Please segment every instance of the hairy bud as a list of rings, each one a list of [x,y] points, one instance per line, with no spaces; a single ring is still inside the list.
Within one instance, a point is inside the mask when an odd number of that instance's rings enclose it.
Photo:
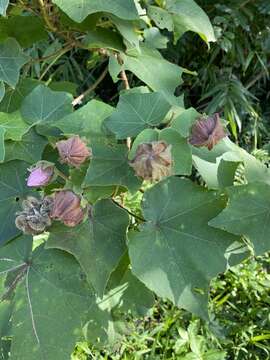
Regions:
[[[81,198],[69,190],[64,190],[56,193],[54,197],[54,204],[51,213],[51,218],[62,221],[66,226],[73,227],[79,224],[83,220],[84,216],[84,212],[81,206]]]
[[[81,140],[79,136],[73,136],[67,140],[63,140],[56,143],[56,146],[58,150],[60,157],[61,161],[64,163],[78,167],[88,159],[92,154],[91,150],[87,148],[86,144]]]
[[[153,142],[140,144],[137,149],[135,157],[129,164],[134,168],[136,175],[141,177],[146,180],[160,181],[164,177],[172,175],[172,164],[171,145],[167,145],[165,141],[155,141]]]
[[[16,213],[17,216],[15,220],[16,227],[24,233],[29,234],[35,235],[43,233],[51,224],[50,213],[52,209],[53,203],[53,199],[50,197],[46,197],[42,200],[33,197],[29,197],[22,202],[22,211]]]
[[[34,167],[30,168],[30,174],[27,180],[27,186],[32,187],[37,187],[44,186],[48,185],[53,178],[54,176],[54,164],[44,161],[39,161]]]
[[[212,116],[205,118],[201,118],[196,121],[192,128],[191,135],[189,139],[189,143],[194,146],[201,147],[206,147],[210,150],[222,139],[227,136],[227,134],[223,127],[219,117],[218,112]]]

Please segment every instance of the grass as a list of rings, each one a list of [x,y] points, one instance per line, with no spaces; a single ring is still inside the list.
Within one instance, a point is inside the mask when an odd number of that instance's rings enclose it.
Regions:
[[[226,272],[213,281],[210,297],[210,311],[213,317],[212,323],[208,324],[185,311],[175,307],[170,303],[157,299],[155,305],[146,317],[139,319],[128,319],[130,332],[123,337],[121,341],[112,348],[98,350],[86,343],[78,343],[71,360],[88,360],[92,359],[101,360],[137,360],[141,359],[154,360],[164,359],[169,360],[221,360],[225,359],[234,360],[270,360],[270,354],[270,259],[269,254],[255,259],[250,259]]]

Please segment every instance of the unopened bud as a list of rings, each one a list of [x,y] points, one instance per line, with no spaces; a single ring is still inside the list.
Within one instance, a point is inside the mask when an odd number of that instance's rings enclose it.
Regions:
[[[206,147],[210,150],[222,139],[227,136],[227,134],[223,127],[219,117],[218,112],[213,115],[206,118],[199,118],[193,126],[191,131],[191,135],[189,139],[189,143],[194,146],[201,147]]]
[[[37,187],[44,186],[48,185],[53,178],[54,176],[54,164],[44,161],[40,161],[33,167],[29,170],[30,174],[27,180],[27,186],[32,187]]]
[[[84,212],[81,206],[81,198],[69,190],[63,190],[56,193],[54,197],[54,202],[52,210],[50,215],[52,219],[61,220],[66,226],[73,227],[79,224],[83,220],[84,216]]]
[[[137,149],[135,157],[129,164],[134,168],[136,175],[141,177],[146,180],[160,181],[164,177],[172,175],[172,164],[171,145],[167,145],[166,141],[155,141],[153,142],[140,144]]]
[[[67,140],[63,140],[56,143],[56,146],[58,150],[60,156],[61,162],[78,167],[88,159],[92,154],[91,150],[87,147],[85,143],[81,140],[79,136],[73,136]]]

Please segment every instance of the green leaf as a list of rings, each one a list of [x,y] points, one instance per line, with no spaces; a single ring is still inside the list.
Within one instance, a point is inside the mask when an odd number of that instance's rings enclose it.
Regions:
[[[105,125],[115,134],[118,139],[124,139],[128,137],[132,137],[138,135],[143,130],[149,127],[153,127],[158,125],[163,121],[171,106],[167,101],[162,93],[130,93],[126,92],[121,96],[116,109],[110,117],[105,121]]]
[[[0,15],[6,16],[6,11],[8,7],[9,3],[9,0],[0,0]]]
[[[174,27],[175,37],[177,41],[186,31],[192,31],[198,33],[199,35],[207,44],[212,41],[216,41],[213,28],[209,19],[206,13],[192,0],[168,0],[166,3],[166,8],[173,16]]]
[[[9,37],[11,38],[15,38],[22,47],[26,48],[37,42],[47,38],[48,34],[45,29],[42,21],[39,17],[35,16],[31,16],[12,16],[4,19],[0,19],[0,40],[2,41]]]
[[[90,49],[101,48],[107,48],[113,50],[119,51],[123,51],[124,47],[121,36],[115,32],[111,30],[103,29],[99,29],[97,30],[93,30],[89,31],[84,39],[83,44]]]
[[[181,136],[178,132],[170,128],[166,128],[160,131],[159,130],[147,129],[141,132],[136,138],[133,143],[131,150],[129,154],[129,159],[133,159],[135,156],[137,148],[140,144],[155,141],[164,140],[168,145],[172,145],[173,173],[175,175],[190,175],[192,167],[192,158],[191,149],[187,142],[187,140]]]
[[[141,181],[135,175],[133,169],[129,166],[128,161],[128,150],[126,145],[104,145],[94,144],[92,147],[93,156],[83,184],[84,187],[95,186],[121,185],[133,192],[137,191],[141,185]]]
[[[127,313],[131,312],[133,315],[138,317],[146,315],[148,311],[153,305],[154,301],[154,297],[152,292],[141,282],[131,273],[129,258],[127,253],[125,253],[120,262],[118,266],[112,274],[108,283],[108,288],[111,289],[118,287],[122,285],[126,285],[126,288],[121,298],[120,304],[118,306],[122,311]]]
[[[92,142],[97,142],[100,140],[104,139],[105,135],[102,129],[102,123],[107,117],[111,115],[113,108],[110,106],[100,101],[94,100],[88,101],[88,103],[71,114],[66,116],[58,121],[54,122],[52,125],[60,129],[64,135],[72,135],[76,134],[86,138]]]
[[[25,133],[30,129],[30,127],[22,118],[19,112],[10,113],[10,114],[0,112],[0,128],[6,130],[5,137],[6,140],[9,140],[20,141]]]
[[[237,238],[230,234],[210,227],[208,223],[224,206],[224,200],[218,197],[214,192],[210,192],[185,179],[171,177],[159,183],[145,193],[143,204],[143,212],[147,223],[142,226],[139,233],[134,231],[129,234],[129,252],[133,273],[150,289],[163,298],[168,298],[177,305],[207,318],[207,293],[209,281],[220,272],[226,270],[226,263],[225,254],[227,249]],[[196,291],[197,288],[202,289],[203,293]]]
[[[36,249],[33,254],[30,265],[28,265],[24,280],[16,287],[15,305],[12,330],[13,339],[11,349],[10,359],[15,360],[25,360],[50,359],[65,360],[69,358],[76,342],[82,338],[82,326],[86,321],[89,309],[95,311],[95,297],[86,282],[79,266],[72,256],[61,251],[57,250],[44,250],[42,245]]]
[[[87,1],[67,0],[53,0],[53,3],[60,7],[70,18],[78,22],[82,22],[88,15],[99,12],[105,12],[113,14],[120,18],[128,20],[133,20],[138,18],[138,14],[133,0],[95,0]]]
[[[167,37],[162,35],[158,28],[154,27],[151,27],[153,28],[145,29],[144,32],[145,43],[149,48],[165,49],[167,48],[167,44],[169,40]]]
[[[67,251],[76,257],[86,274],[89,282],[95,289],[100,296],[102,296],[109,278],[112,272],[118,264],[126,249],[125,241],[127,228],[129,224],[129,218],[127,212],[119,207],[110,200],[100,200],[93,206],[89,220],[75,228],[69,228],[58,224],[53,227],[46,246],[48,248],[58,248]]]
[[[5,162],[17,159],[22,160],[30,164],[34,164],[40,160],[45,147],[48,142],[47,139],[42,136],[38,135],[34,129],[31,129],[27,134],[23,136],[21,141],[5,141]]]
[[[136,31],[136,27],[139,28],[138,22],[119,19],[119,17],[114,16],[110,16],[110,17],[120,33],[123,37],[125,42],[129,48],[132,47],[136,48],[139,52],[140,45],[139,47],[139,37],[137,32]]]
[[[181,106],[180,101],[173,95],[176,87],[182,84],[182,78],[181,78],[183,70],[178,66],[164,59],[158,51],[154,49],[150,49],[143,46],[141,46],[141,53],[130,53],[127,55],[122,55],[124,63],[123,68],[134,73],[137,77],[145,83],[154,91],[162,92],[165,96],[168,102],[172,103],[170,104]]]
[[[27,79],[21,79],[15,89],[14,89],[10,87],[6,89],[4,98],[0,104],[0,111],[3,112],[9,113],[17,111],[21,106],[23,100],[39,83],[37,80],[29,78],[25,78]]]
[[[5,86],[3,81],[0,81],[0,102],[2,101],[5,95]]]
[[[15,39],[9,38],[4,42],[0,44],[0,79],[9,85],[14,88],[18,82],[21,67],[30,59],[22,51],[19,45]]]
[[[5,137],[6,129],[1,127],[0,128],[0,163],[4,161],[5,157]]]
[[[32,124],[37,124],[41,122],[53,122],[58,120],[72,112],[72,95],[68,93],[64,92],[59,92],[53,91],[49,88],[43,85],[39,85],[28,95],[27,95],[23,101],[21,109],[21,113],[23,117],[27,123]]]
[[[20,161],[11,161],[11,162],[0,164],[0,244],[4,244],[16,236],[20,233],[15,224],[15,214],[20,208],[20,201],[27,196],[30,192],[26,185],[27,169],[29,165],[27,163]]]
[[[234,234],[245,236],[253,243],[256,255],[260,255],[270,250],[270,230],[269,226],[270,210],[270,186],[262,183],[253,183],[247,185],[231,187],[227,189],[229,197],[228,205],[216,218],[211,220],[209,224],[214,227],[223,229]]]
[[[176,130],[184,137],[188,137],[190,134],[191,128],[192,126],[195,122],[197,118],[201,116],[194,108],[190,108],[185,110],[172,121],[171,127]]]
[[[155,6],[148,6],[147,11],[148,16],[151,18],[160,29],[166,29],[169,31],[173,31],[173,27],[174,27],[172,15],[169,12],[162,8]]]

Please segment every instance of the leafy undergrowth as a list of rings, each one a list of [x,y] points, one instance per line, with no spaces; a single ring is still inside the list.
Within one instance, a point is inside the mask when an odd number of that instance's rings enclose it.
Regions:
[[[270,300],[270,256],[267,256],[251,259],[231,269],[212,283],[210,308],[216,317],[209,326],[194,316],[173,306],[168,302],[157,301],[148,316],[140,319],[129,319],[129,333],[113,348],[104,349],[100,351],[89,346],[85,343],[78,343],[71,360],[116,360],[120,359],[134,360],[141,359],[217,360],[227,359],[232,360],[266,360],[270,358],[270,316],[269,312]]]

